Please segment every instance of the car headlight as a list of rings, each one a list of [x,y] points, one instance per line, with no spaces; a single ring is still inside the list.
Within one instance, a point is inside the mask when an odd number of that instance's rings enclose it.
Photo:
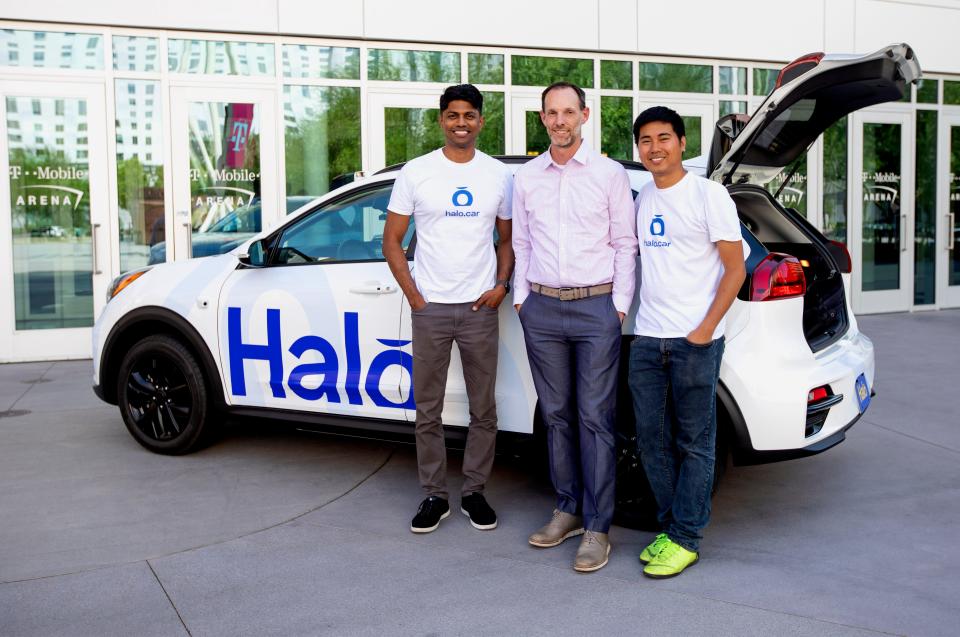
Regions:
[[[127,272],[114,279],[108,287],[106,301],[108,302],[134,281],[151,269],[150,267],[146,267],[140,269]]]

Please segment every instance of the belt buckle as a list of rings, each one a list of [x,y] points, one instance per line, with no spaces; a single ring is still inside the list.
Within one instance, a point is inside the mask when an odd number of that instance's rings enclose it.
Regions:
[[[563,301],[567,301],[576,300],[576,288],[572,287],[562,287],[558,289],[558,296],[559,300]]]

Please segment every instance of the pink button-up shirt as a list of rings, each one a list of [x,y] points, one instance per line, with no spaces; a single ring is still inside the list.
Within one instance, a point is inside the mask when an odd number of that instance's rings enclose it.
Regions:
[[[628,177],[623,167],[582,144],[573,157],[564,165],[555,164],[549,150],[520,167],[515,176],[513,200],[513,243],[516,261],[514,281],[514,304],[522,304],[530,292],[530,282],[553,287],[583,287],[613,282],[613,303],[619,312],[628,312],[635,289],[635,260],[638,250],[634,204]]]

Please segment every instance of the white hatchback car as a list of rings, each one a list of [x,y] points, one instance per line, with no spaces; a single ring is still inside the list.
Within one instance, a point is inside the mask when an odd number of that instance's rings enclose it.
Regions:
[[[332,429],[365,430],[387,435],[412,433],[415,416],[409,308],[380,251],[387,206],[398,166],[340,188],[294,211],[280,227],[264,231],[229,254],[163,264],[122,275],[110,286],[110,300],[94,328],[94,390],[103,400],[117,405],[132,436],[150,451],[167,454],[188,453],[206,442],[226,415],[242,415]],[[749,253],[746,262],[748,277],[729,314],[718,392],[718,475],[729,453],[736,463],[766,462],[818,453],[837,444],[868,407],[875,378],[873,344],[858,329],[849,300],[851,262],[843,245],[832,243],[794,211],[783,208],[763,186],[800,155],[831,124],[855,109],[900,98],[921,73],[911,48],[894,44],[866,57],[809,55],[783,68],[774,91],[752,117],[729,116],[720,120],[709,158],[711,177],[726,184],[738,208]],[[507,298],[500,313],[501,341],[496,395],[502,438],[540,434],[536,395],[530,375],[520,323]],[[637,455],[631,399],[623,381],[618,412],[618,521],[643,525],[653,510]],[[443,417],[453,439],[462,434],[469,418],[460,361],[454,350]],[[635,190],[650,179],[639,164],[624,161]],[[405,239],[409,259],[417,247],[413,225]],[[515,166],[529,158],[503,158]]]

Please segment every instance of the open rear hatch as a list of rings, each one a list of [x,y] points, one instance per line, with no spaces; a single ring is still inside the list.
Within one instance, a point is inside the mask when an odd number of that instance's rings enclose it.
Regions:
[[[804,299],[803,326],[806,339],[813,352],[823,349],[845,334],[849,325],[841,271],[848,271],[849,263],[839,263],[828,240],[795,211],[784,209],[763,187],[806,151],[824,130],[853,111],[873,105],[901,99],[911,83],[920,78],[920,67],[912,50],[907,44],[896,44],[865,56],[813,55],[803,57],[785,67],[778,78],[776,87],[750,119],[742,115],[729,115],[718,121],[709,156],[712,179],[727,185],[744,223],[769,252],[783,252],[800,259],[807,283]]]

